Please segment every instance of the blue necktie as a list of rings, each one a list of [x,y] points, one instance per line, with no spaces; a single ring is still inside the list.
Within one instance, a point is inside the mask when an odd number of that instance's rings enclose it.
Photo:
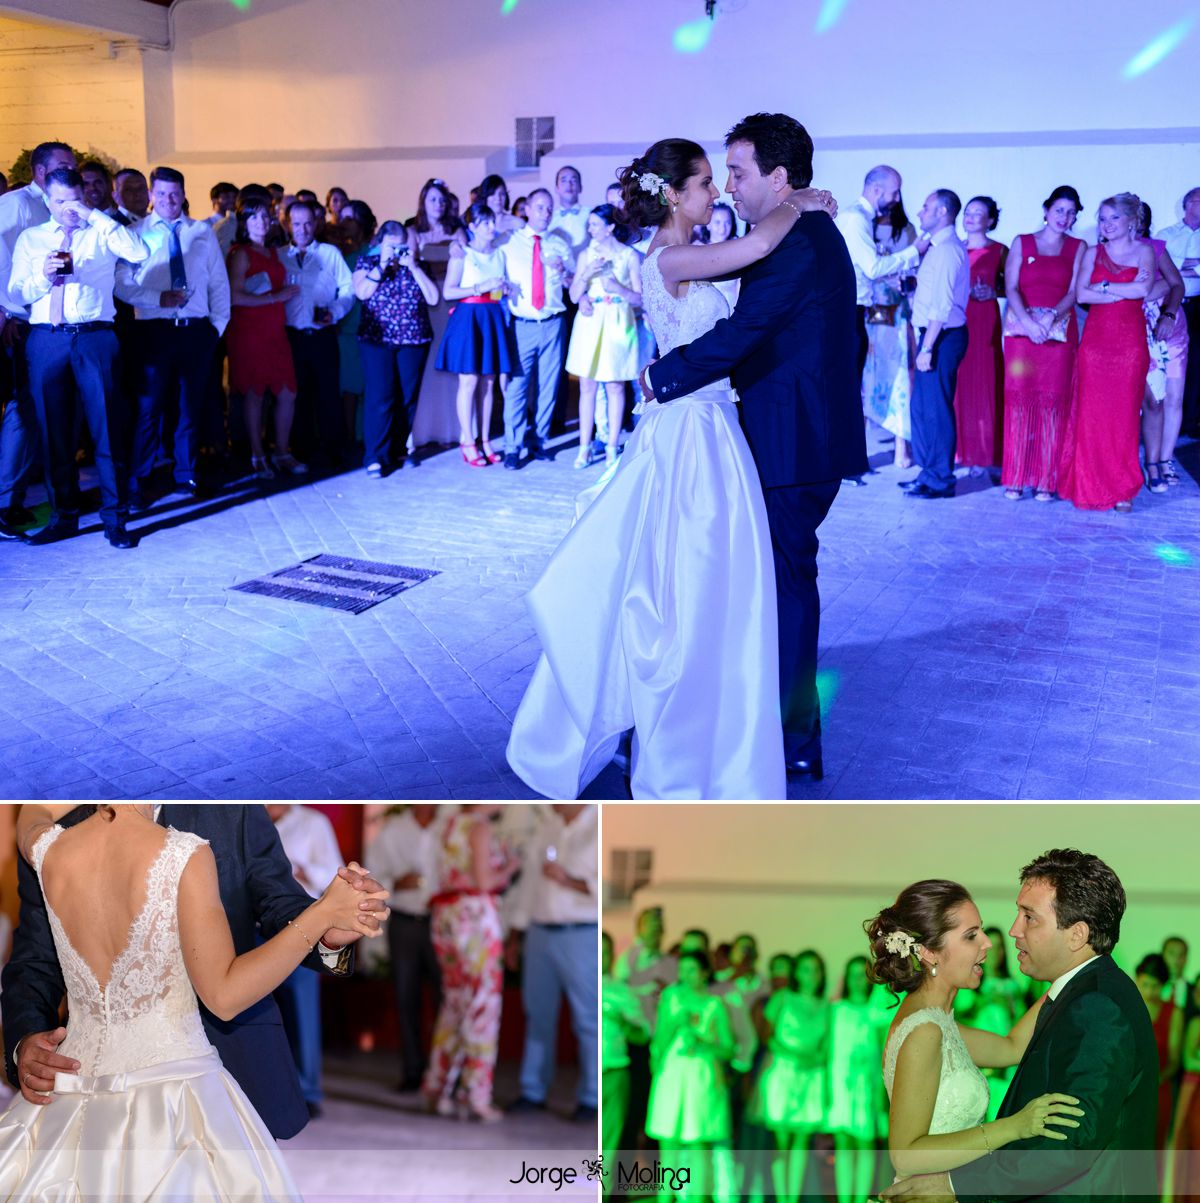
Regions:
[[[170,234],[169,239],[169,264],[171,280],[171,289],[175,291],[185,290],[187,286],[187,277],[181,245],[178,232],[180,221],[169,225]]]

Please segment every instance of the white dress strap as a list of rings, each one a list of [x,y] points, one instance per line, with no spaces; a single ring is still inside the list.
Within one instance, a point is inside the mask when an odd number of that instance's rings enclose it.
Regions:
[[[63,833],[64,828],[56,823],[47,828],[39,835],[30,851],[30,860],[33,867],[40,879],[42,873],[42,867],[46,853],[55,840]]]
[[[930,1007],[916,1011],[904,1018],[897,1026],[887,1043],[885,1051],[884,1068],[885,1084],[890,1095],[900,1050],[905,1040],[916,1028],[925,1024],[935,1024],[945,1036],[947,1015],[939,1009]]]

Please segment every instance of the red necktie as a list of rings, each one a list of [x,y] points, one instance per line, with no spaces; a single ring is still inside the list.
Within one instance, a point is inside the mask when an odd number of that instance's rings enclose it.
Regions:
[[[50,325],[58,325],[64,323],[65,275],[57,275],[52,282],[50,300]],[[73,228],[65,228],[60,250],[65,251],[70,249],[73,233]]]
[[[540,244],[541,236],[534,233],[533,238],[532,269],[532,291],[531,302],[534,309],[539,311],[543,309],[546,301],[545,292],[545,279]]]

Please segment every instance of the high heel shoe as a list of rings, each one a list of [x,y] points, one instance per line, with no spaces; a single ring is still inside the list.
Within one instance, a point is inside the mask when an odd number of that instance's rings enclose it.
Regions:
[[[488,464],[494,465],[503,461],[503,455],[495,451],[487,440],[482,442],[482,454],[486,459]]]
[[[266,457],[260,456],[253,456],[251,459],[251,465],[252,471],[257,478],[261,480],[271,480],[275,478],[275,473],[267,461]]]
[[[591,451],[590,447],[581,447],[573,463],[573,468],[577,470],[582,469],[586,469],[592,462],[591,455]]]
[[[289,453],[272,456],[273,467],[286,475],[297,476],[308,474],[309,470],[308,466],[302,463]]]
[[[473,468],[479,468],[487,465],[489,461],[482,455],[478,451],[474,443],[460,443],[460,450],[464,463]]]
[[[1161,464],[1157,462],[1146,462],[1145,467],[1146,489],[1153,494],[1160,494],[1168,491],[1168,485],[1165,479]]]
[[[605,454],[606,465],[612,465],[617,461],[620,452],[618,445],[606,445]]]

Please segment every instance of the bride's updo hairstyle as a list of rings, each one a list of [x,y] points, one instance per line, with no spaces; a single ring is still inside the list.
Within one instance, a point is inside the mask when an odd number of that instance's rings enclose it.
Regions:
[[[955,926],[955,910],[972,899],[965,887],[953,881],[933,879],[914,883],[903,890],[892,904],[863,924],[871,945],[871,961],[867,975],[873,983],[885,985],[897,999],[915,989],[922,983],[926,972],[914,947],[910,952],[894,951],[887,945],[891,936],[893,946],[903,942],[894,938],[896,933],[910,936],[914,942],[931,951],[940,950],[946,933]]]
[[[691,177],[696,174],[698,162],[706,158],[706,151],[692,140],[671,138],[655,142],[647,151],[618,173],[618,181],[622,194],[621,224],[641,228],[661,226],[670,214],[670,205],[662,193],[644,190],[640,182],[642,176],[647,174],[659,177],[675,190],[682,191]]]

